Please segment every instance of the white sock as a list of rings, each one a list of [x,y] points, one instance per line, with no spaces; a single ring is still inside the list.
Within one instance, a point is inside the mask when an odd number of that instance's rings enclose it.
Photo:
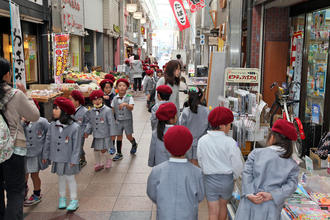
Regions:
[[[96,164],[100,165],[101,163],[100,164],[101,160],[100,151],[94,151],[95,164]]]
[[[66,197],[66,180],[65,176],[57,176],[59,177],[58,181],[58,185],[59,193],[60,197]]]
[[[70,196],[71,200],[77,200],[77,184],[75,178],[75,176],[73,175],[67,175],[65,176],[68,182],[68,184],[70,192]]]

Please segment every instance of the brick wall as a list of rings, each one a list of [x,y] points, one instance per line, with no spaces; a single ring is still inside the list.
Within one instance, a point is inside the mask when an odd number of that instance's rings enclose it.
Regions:
[[[289,8],[270,8],[265,11],[265,16],[264,41],[289,41],[289,29],[288,25],[289,19]],[[253,8],[252,21],[251,57],[251,68],[259,68],[259,54],[260,36],[261,14],[261,6],[257,6]]]
[[[273,8],[266,10],[266,14],[265,21],[266,19],[265,26],[265,41],[288,41],[289,39],[289,8]]]
[[[253,8],[252,17],[252,30],[251,49],[251,68],[257,68],[259,65],[259,54],[260,36],[260,31],[261,13],[261,6],[257,6]]]

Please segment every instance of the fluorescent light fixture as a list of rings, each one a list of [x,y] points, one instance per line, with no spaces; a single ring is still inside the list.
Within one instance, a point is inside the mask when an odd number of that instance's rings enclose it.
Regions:
[[[142,18],[141,18],[140,22],[141,24],[145,24],[146,22],[146,18],[144,17]]]
[[[127,4],[126,6],[126,10],[131,13],[133,13],[137,11],[137,4]]]

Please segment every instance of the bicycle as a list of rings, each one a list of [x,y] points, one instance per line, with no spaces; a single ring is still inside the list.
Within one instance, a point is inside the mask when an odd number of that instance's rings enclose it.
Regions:
[[[277,92],[275,94],[275,100],[271,107],[270,112],[270,127],[274,126],[273,125],[273,120],[275,115],[278,111],[281,108],[283,120],[284,119],[294,124],[294,125],[297,130],[297,134],[298,138],[296,142],[294,142],[293,146],[299,158],[302,158],[304,155],[302,141],[306,138],[301,120],[297,117],[294,117],[294,115],[289,113],[292,112],[292,108],[295,104],[301,102],[298,100],[294,100],[294,94],[292,91],[293,86],[295,85],[300,88],[300,83],[294,81],[290,83],[288,87],[280,87],[277,82],[275,82],[271,85],[271,89],[272,89],[277,86],[278,88]]]

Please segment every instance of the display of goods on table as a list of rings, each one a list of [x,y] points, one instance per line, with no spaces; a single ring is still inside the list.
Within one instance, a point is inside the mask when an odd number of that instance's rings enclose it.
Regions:
[[[94,71],[92,73],[88,73],[73,71],[69,71],[65,73],[64,76],[66,79],[67,80],[72,80],[80,84],[80,83],[84,83],[84,81],[92,81],[98,83],[99,83],[103,80],[106,73],[102,72],[98,72]]]
[[[29,90],[27,91],[27,95],[35,99],[39,102],[43,102],[43,103],[47,102],[52,99],[62,95],[63,93],[59,91],[55,90],[51,90],[45,89],[43,90]]]
[[[330,194],[325,192],[324,190],[329,191],[330,188],[326,188],[329,186],[329,178],[325,177],[317,176],[312,176],[307,178],[307,181],[303,188],[302,184],[298,184],[298,187],[296,191],[291,197],[286,200],[284,208],[285,213],[289,219],[306,220],[326,220],[330,219],[330,214],[329,210],[330,202]],[[315,192],[320,191],[322,192]]]

